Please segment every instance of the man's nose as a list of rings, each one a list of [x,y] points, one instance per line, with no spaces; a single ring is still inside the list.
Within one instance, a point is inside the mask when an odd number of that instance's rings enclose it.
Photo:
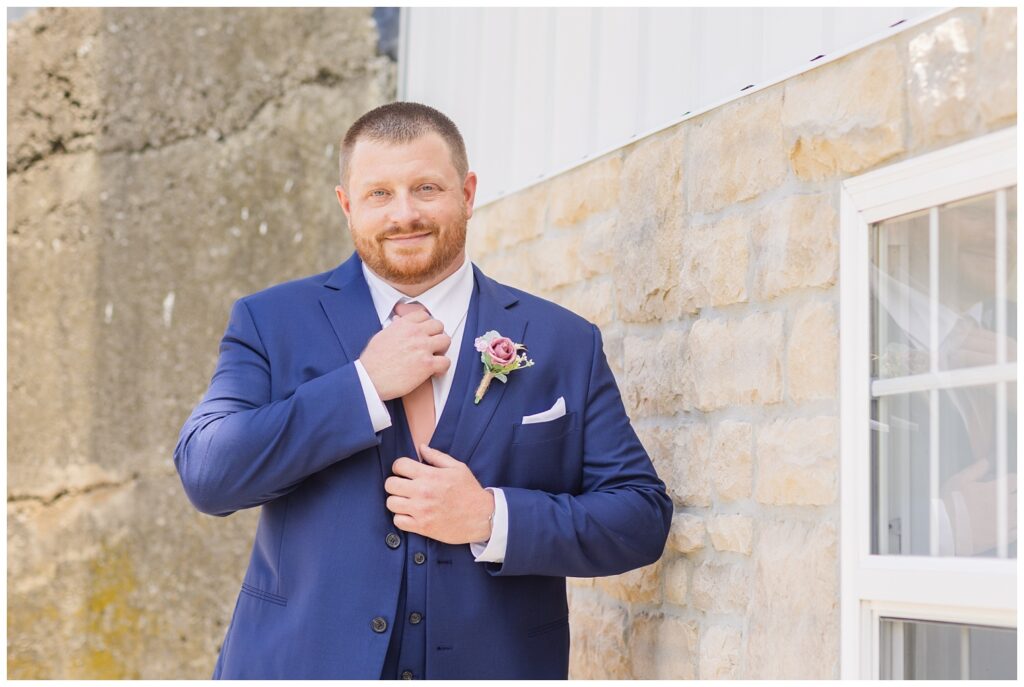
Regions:
[[[414,199],[410,196],[406,194],[400,194],[395,197],[394,201],[391,205],[389,218],[393,224],[400,225],[407,225],[420,220],[420,211]]]

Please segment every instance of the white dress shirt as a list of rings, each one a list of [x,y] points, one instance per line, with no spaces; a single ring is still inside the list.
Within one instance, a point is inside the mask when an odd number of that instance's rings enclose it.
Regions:
[[[474,286],[474,275],[471,263],[467,256],[460,268],[443,280],[415,298],[407,297],[386,282],[363,263],[362,268],[382,328],[391,325],[392,312],[397,302],[417,302],[426,307],[432,317],[443,324],[445,333],[452,339],[446,354],[452,364],[443,375],[435,375],[431,378],[434,397],[435,427],[440,418],[454,379],[468,309]],[[488,487],[494,496],[495,506],[491,535],[488,541],[469,543],[476,562],[503,562],[507,540],[507,506],[502,489]],[[391,417],[361,362],[357,360],[355,364],[374,430],[379,432],[392,425]]]

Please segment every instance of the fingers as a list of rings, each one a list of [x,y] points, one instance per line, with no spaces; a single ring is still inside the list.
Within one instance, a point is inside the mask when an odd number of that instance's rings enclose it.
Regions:
[[[413,495],[413,485],[412,480],[406,478],[395,476],[391,476],[386,479],[384,484],[386,492],[389,494],[404,497],[409,497]]]
[[[452,338],[442,332],[432,336],[428,339],[428,344],[432,352],[436,354],[442,354],[446,352],[450,346]]]
[[[418,310],[403,316],[396,316],[394,320],[400,320],[405,323],[415,325],[422,331],[431,335],[443,332],[444,326],[442,322],[432,317],[426,311]]]
[[[420,454],[427,463],[440,467],[444,467],[464,464],[448,454],[432,447],[424,443],[421,443],[419,449]]]
[[[395,319],[400,319],[405,322],[414,323],[422,323],[432,318],[426,310],[416,310],[403,316],[395,316]]]
[[[389,496],[386,500],[386,506],[388,510],[396,514],[411,515],[411,510],[412,500],[407,498],[395,496]]]
[[[442,375],[447,372],[451,365],[451,360],[443,355],[435,355],[431,361],[432,369],[432,374],[437,375]]]
[[[420,326],[427,334],[432,335],[439,334],[444,331],[444,325],[440,320],[434,319],[428,319]]]
[[[408,515],[402,514],[396,514],[393,519],[395,525],[398,529],[409,532],[419,533],[417,524],[414,518]]]
[[[395,475],[411,478],[421,477],[427,474],[431,468],[430,467],[408,457],[402,457],[393,462],[392,470]]]

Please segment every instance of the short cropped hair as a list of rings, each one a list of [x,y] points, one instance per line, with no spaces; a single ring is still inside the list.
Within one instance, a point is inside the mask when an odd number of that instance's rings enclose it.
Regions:
[[[359,139],[369,139],[374,141],[397,144],[408,143],[429,132],[434,132],[441,136],[449,147],[452,162],[460,178],[464,179],[468,171],[468,162],[464,140],[454,122],[438,110],[420,103],[399,101],[380,106],[362,115],[348,130],[341,143],[339,157],[340,180],[343,187],[347,185],[351,152]]]

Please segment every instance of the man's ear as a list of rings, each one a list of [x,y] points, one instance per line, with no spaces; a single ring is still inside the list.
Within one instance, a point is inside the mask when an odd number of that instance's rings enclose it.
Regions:
[[[350,200],[344,188],[339,184],[336,188],[336,194],[340,205],[347,219],[350,219]]]
[[[474,172],[469,171],[466,176],[463,189],[466,206],[466,213],[467,219],[472,217],[478,179]]]

